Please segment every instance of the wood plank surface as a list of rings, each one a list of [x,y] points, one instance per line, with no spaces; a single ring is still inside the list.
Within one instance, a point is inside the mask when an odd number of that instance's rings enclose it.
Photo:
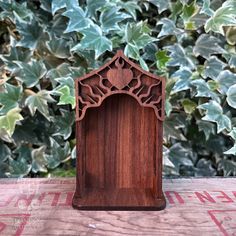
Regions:
[[[160,211],[80,211],[76,210],[71,207],[71,202],[75,187],[75,178],[65,178],[61,179],[0,179],[0,235],[8,236],[33,235],[108,235],[116,236],[125,235],[189,235],[223,235],[236,236],[236,178],[182,179],[164,179],[163,187],[167,202],[166,210]]]

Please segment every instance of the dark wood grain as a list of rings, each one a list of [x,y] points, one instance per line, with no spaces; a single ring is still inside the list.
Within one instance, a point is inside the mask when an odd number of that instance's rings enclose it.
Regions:
[[[131,209],[142,210],[159,210],[165,208],[165,200],[162,193],[162,127],[163,117],[164,83],[162,78],[156,77],[138,67],[130,61],[119,51],[116,56],[105,66],[96,71],[77,80],[76,84],[76,97],[77,101],[76,112],[77,161],[77,183],[75,195],[73,201],[73,207],[81,209],[91,209],[98,210],[102,209],[125,210]]]

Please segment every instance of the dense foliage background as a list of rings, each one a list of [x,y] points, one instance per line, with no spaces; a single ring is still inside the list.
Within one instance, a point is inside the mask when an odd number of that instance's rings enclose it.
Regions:
[[[167,80],[166,113],[164,145],[164,170],[166,175],[207,176],[218,175],[236,175],[236,118],[236,10],[236,0],[201,0],[197,1],[179,0],[175,1],[165,0],[133,0],[128,1],[116,0],[17,0],[0,0],[0,110],[0,177],[8,177],[74,175],[75,154],[74,113],[75,106],[74,89],[74,79],[100,66],[110,59],[118,49],[123,48],[126,55],[141,65],[145,69],[157,74],[165,76]]]

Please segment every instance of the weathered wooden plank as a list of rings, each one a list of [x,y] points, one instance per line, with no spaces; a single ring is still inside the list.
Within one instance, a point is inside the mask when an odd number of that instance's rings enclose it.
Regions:
[[[140,211],[82,211],[74,210],[71,206],[71,202],[75,186],[75,180],[71,178],[64,179],[0,179],[0,235],[71,235],[133,235],[199,235],[236,235],[236,178],[184,179],[164,179],[164,188],[167,201],[167,208],[163,211],[152,211],[148,212]]]

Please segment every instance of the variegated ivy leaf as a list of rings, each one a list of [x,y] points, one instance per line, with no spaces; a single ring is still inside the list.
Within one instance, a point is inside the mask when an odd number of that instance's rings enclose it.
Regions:
[[[209,59],[212,54],[219,54],[226,53],[226,52],[220,45],[220,40],[217,38],[208,34],[202,34],[197,40],[193,49],[194,54],[197,56],[199,56],[199,55],[205,58],[205,59]]]
[[[185,68],[177,71],[171,76],[171,78],[176,80],[175,84],[172,90],[172,93],[174,93],[189,89],[191,84],[191,81],[192,73],[189,69]]]
[[[105,6],[107,6],[105,5],[109,2],[106,0],[95,0],[97,1],[91,0],[86,0],[87,4],[87,12],[88,16],[93,17],[91,18],[95,18],[97,15],[97,11],[98,11]]]
[[[53,16],[56,12],[57,11],[63,8],[70,8],[78,6],[78,0],[52,0],[51,7]]]
[[[29,173],[31,169],[31,164],[29,164],[25,158],[17,158],[17,160],[12,159],[14,158],[9,158],[9,173],[10,177],[17,178],[21,178],[29,174]]]
[[[125,55],[134,59],[139,60],[140,56],[139,54],[139,50],[143,48],[148,44],[156,40],[156,39],[150,36],[150,30],[148,27],[146,22],[142,22],[142,21],[137,24],[131,23],[127,23],[125,29],[123,40],[126,44],[124,51]]]
[[[212,133],[214,135],[216,132],[215,125],[212,123],[206,121],[200,120],[199,120],[195,123],[197,123],[199,131],[203,131],[206,138],[207,141]]]
[[[215,100],[219,102],[220,101],[218,96],[217,95],[217,94],[212,91],[211,90],[211,89],[207,82],[204,82],[206,81],[202,79],[198,79],[191,82],[191,84],[195,86],[196,86],[197,90],[196,88],[197,94],[194,96],[199,97],[210,97]]]
[[[203,5],[200,11],[200,13],[207,14],[205,15],[212,16],[214,13],[214,11],[210,8],[211,0],[204,0],[203,3]]]
[[[83,10],[83,9],[78,6],[76,6],[72,8],[63,13],[63,15],[69,18],[69,22],[65,31],[65,33],[69,33],[74,31],[79,32],[83,29],[87,28],[88,26],[92,24],[92,21],[86,16],[84,11]]]
[[[221,160],[220,160],[218,164],[218,170],[222,171],[223,169],[223,172],[224,176],[228,176],[232,175],[235,176],[236,174],[236,163],[232,161],[225,158]],[[235,155],[236,154],[235,150],[236,152],[236,146],[235,149],[231,151],[233,153],[230,153],[231,154]],[[225,154],[229,154],[229,153],[227,153]]]
[[[54,122],[55,121],[56,130],[53,136],[57,136],[59,135],[64,137],[64,140],[68,139],[70,136],[72,131],[72,127],[74,122],[74,118],[75,116],[74,112],[72,112],[62,109],[60,109],[61,115],[55,116]]]
[[[170,52],[170,54],[171,60],[166,64],[169,66],[180,66],[181,68],[185,68],[194,69],[195,67],[195,65],[192,60],[186,53],[186,52],[183,47],[179,44],[175,44],[173,45],[164,47]]]
[[[158,12],[161,13],[169,8],[169,4],[170,4],[169,0],[148,0],[149,2],[153,4],[158,8]]]
[[[137,17],[136,11],[137,13],[137,11],[142,12],[142,10],[140,6],[138,5],[136,1],[132,1],[130,0],[126,2],[120,1],[119,3],[118,1],[119,8],[120,6],[122,10],[123,8],[127,13],[128,14],[132,16],[135,21]]]
[[[0,8],[3,10],[0,14],[0,19],[4,19],[8,18],[11,19],[12,22],[15,22],[16,14],[20,19],[24,20],[29,21],[33,18],[33,12],[27,7],[27,3],[25,2],[19,3],[15,1],[8,2],[6,1],[0,1]]]
[[[236,109],[236,84],[233,85],[228,89],[227,94],[227,103],[232,107]]]
[[[232,71],[226,70],[223,71],[222,70],[216,79],[217,83],[218,81],[219,87],[219,92],[224,95],[226,95],[227,92],[230,86],[234,85],[236,82],[236,74],[231,72]]]
[[[205,62],[204,65],[205,70],[204,70],[202,74],[204,78],[206,78],[208,77],[212,79],[216,79],[220,73],[226,65],[225,63],[220,60],[215,56],[211,56],[208,61]]]
[[[235,0],[227,0],[229,1],[225,1],[220,8],[215,11],[213,16],[206,22],[205,26],[205,30],[206,32],[213,31],[221,34],[224,35],[223,25],[224,26],[235,26],[236,22],[236,13],[235,15],[236,9],[236,5]]]
[[[35,93],[31,92],[32,95],[28,96],[25,101],[25,105],[28,106],[29,109],[32,116],[34,116],[34,115],[37,109],[48,121],[50,118],[49,116],[48,103],[55,102],[55,100],[51,97],[50,92],[51,91],[43,90],[38,91],[40,92]]]
[[[50,141],[51,151],[50,155],[46,155],[47,164],[48,168],[53,169],[55,168],[63,162],[67,161],[70,157],[70,149],[69,142],[66,142],[64,146],[65,147],[61,147],[53,138],[50,138]]]
[[[21,95],[22,91],[22,86],[14,86],[8,83],[5,83],[5,91],[0,93],[0,115],[6,114],[8,111],[16,107],[18,107],[18,101]]]
[[[5,142],[0,141],[0,163],[2,163],[7,160],[11,157],[11,151],[9,147],[5,144],[3,143]]]
[[[17,20],[16,23],[17,29],[21,37],[20,41],[18,41],[17,46],[19,46],[31,49],[31,50],[35,50],[41,40],[45,41],[45,33],[43,30],[43,29],[35,19],[31,20],[33,21],[28,22],[20,20],[21,21]]]
[[[30,88],[38,84],[39,80],[46,74],[47,70],[43,62],[41,61],[32,60],[28,63],[22,62],[17,62],[21,69],[20,73],[20,77],[17,78],[24,83],[25,83],[28,88]]]
[[[34,173],[41,172],[47,172],[47,167],[46,169],[47,161],[45,152],[46,150],[46,146],[42,146],[36,149],[33,149],[31,153],[32,157],[32,170]]]
[[[107,33],[112,30],[120,30],[118,23],[130,17],[131,16],[127,14],[120,11],[119,10],[118,8],[114,7],[110,8],[107,8],[102,11],[100,16],[100,20],[103,31]]]
[[[206,114],[202,119],[202,120],[214,122],[217,124],[217,133],[219,133],[226,129],[227,130],[231,130],[231,121],[228,116],[226,116],[223,112],[221,105],[215,101],[211,100],[211,101],[198,106],[199,109],[203,109],[206,110]]]
[[[80,43],[75,46],[70,50],[75,51],[79,49],[90,49],[95,51],[95,59],[96,59],[102,54],[106,51],[111,51],[112,49],[112,44],[111,40],[104,36],[101,28],[97,25],[90,25],[88,28],[81,30],[81,32],[84,36],[80,42]]]
[[[69,41],[66,40],[62,38],[52,37],[52,39],[50,41],[46,42],[46,45],[48,49],[54,56],[62,59],[70,57],[70,48]]]
[[[0,117],[0,130],[2,129],[6,131],[9,136],[12,136],[13,132],[14,132],[15,128],[17,122],[23,120],[23,118],[21,114],[20,113],[21,109],[17,107],[8,111],[5,115],[1,116]]]
[[[31,56],[32,56],[32,51],[28,50],[22,50],[22,48],[13,46],[14,47],[11,47],[10,53],[7,55],[0,55],[0,59],[2,59],[5,64],[7,69],[13,73],[15,73],[19,68],[19,66],[17,64],[17,62],[27,62],[29,61]]]
[[[179,38],[183,35],[184,31],[181,29],[176,27],[175,23],[171,20],[167,18],[165,18],[161,19],[161,20],[157,22],[157,26],[159,25],[163,25],[162,26],[160,33],[159,31],[158,38],[160,38],[164,36],[174,35],[178,38]]]

